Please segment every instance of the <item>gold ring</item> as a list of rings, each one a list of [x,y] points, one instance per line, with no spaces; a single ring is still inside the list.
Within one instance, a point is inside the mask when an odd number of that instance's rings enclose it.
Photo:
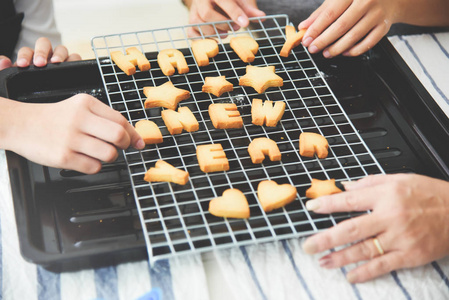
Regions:
[[[382,255],[385,253],[381,245],[380,244],[379,240],[377,238],[373,238],[373,242],[375,246],[376,247],[379,254]]]

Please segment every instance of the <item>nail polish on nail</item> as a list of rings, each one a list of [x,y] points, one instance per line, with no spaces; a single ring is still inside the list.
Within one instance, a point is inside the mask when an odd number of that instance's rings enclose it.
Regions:
[[[309,52],[313,54],[318,52],[318,50],[317,46],[313,45],[308,48]]]
[[[357,282],[357,274],[353,273],[355,272],[351,272],[347,274],[346,278],[349,283],[353,284]]]
[[[310,240],[306,240],[304,243],[302,249],[303,247],[304,252],[306,252],[308,254],[315,254],[317,252],[318,248],[317,246],[314,242]]]
[[[306,209],[309,211],[314,211],[320,208],[320,200],[314,199],[312,200],[310,200],[306,202]]]

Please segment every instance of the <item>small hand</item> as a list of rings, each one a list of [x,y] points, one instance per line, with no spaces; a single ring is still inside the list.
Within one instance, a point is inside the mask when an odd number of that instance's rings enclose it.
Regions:
[[[352,283],[364,282],[394,270],[422,265],[443,257],[449,254],[449,240],[445,237],[449,236],[449,182],[419,175],[398,174],[369,176],[356,182],[351,182],[345,185],[346,192],[323,197],[308,201],[306,207],[316,213],[325,213],[372,210],[371,213],[343,221],[334,227],[308,238],[303,245],[305,252],[313,254],[325,251],[340,246],[351,244],[345,248],[326,255],[320,259],[320,266],[327,268],[338,268],[349,264],[364,261],[368,261],[347,273],[347,279]],[[374,237],[378,242],[380,248],[376,247]],[[385,254],[380,253],[381,248]]]

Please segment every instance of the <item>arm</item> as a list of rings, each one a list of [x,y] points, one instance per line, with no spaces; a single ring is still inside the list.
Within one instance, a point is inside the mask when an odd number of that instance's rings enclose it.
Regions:
[[[101,161],[108,162],[114,161],[118,155],[116,148],[126,149],[131,145],[140,150],[146,145],[130,123],[118,112],[89,95],[79,94],[61,102],[49,104],[35,104],[23,103],[3,98],[0,98],[0,148],[13,151],[35,162],[52,167],[71,169],[90,174],[97,173],[101,168]]]
[[[308,238],[303,245],[305,252],[312,254],[322,252],[338,246],[354,243],[344,249],[327,254],[320,259],[320,265],[325,268],[336,268],[349,264],[364,261],[368,261],[358,266],[347,274],[348,281],[355,283],[363,282],[382,275],[394,270],[419,266],[449,255],[449,194],[449,182],[419,175],[403,174],[369,176],[356,182],[350,182],[345,185],[346,192],[341,193],[310,200],[305,204],[307,208],[317,213],[326,213],[349,211],[361,211],[372,210],[372,212],[340,223],[334,227]],[[377,248],[374,238],[376,238],[384,254]]]
[[[341,54],[349,56],[356,56],[365,52],[374,46],[389,30],[393,23],[405,23],[424,26],[444,26],[449,25],[449,1],[443,0],[432,0],[428,1],[420,0],[326,0],[310,17],[299,24],[299,29],[308,28],[303,40],[303,45],[309,48],[309,52],[314,53],[322,51],[325,57],[331,57]]]
[[[261,11],[257,8],[256,0],[185,0],[184,2],[189,9],[189,23],[192,24],[211,22],[217,22],[232,19],[236,24],[232,29],[237,30],[241,27],[245,27],[249,25],[249,21],[248,18],[265,16],[265,13]],[[211,26],[202,26],[201,29],[204,35],[216,35],[215,29]],[[226,24],[221,24],[216,26],[218,33],[225,36],[230,29]],[[197,28],[189,28],[188,32],[189,36],[199,36],[200,34]]]

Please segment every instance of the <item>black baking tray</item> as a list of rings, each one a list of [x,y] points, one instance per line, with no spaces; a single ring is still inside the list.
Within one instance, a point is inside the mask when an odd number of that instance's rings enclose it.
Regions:
[[[9,171],[21,252],[24,258],[53,271],[64,271],[118,264],[148,258],[127,167],[121,154],[115,163],[104,164],[102,171],[95,175],[85,175],[73,171],[50,168],[33,163],[7,150],[6,154]],[[449,120],[398,54],[388,40],[385,38],[367,54],[354,58],[340,57],[325,59],[318,55],[312,56],[335,95],[370,149],[386,173],[412,172],[443,179],[449,179],[449,152],[445,149],[449,141]],[[96,61],[71,62],[39,68],[32,67],[24,69],[12,68],[0,72],[0,95],[18,101],[35,103],[60,101],[78,93],[88,93],[108,104],[107,98]]]

